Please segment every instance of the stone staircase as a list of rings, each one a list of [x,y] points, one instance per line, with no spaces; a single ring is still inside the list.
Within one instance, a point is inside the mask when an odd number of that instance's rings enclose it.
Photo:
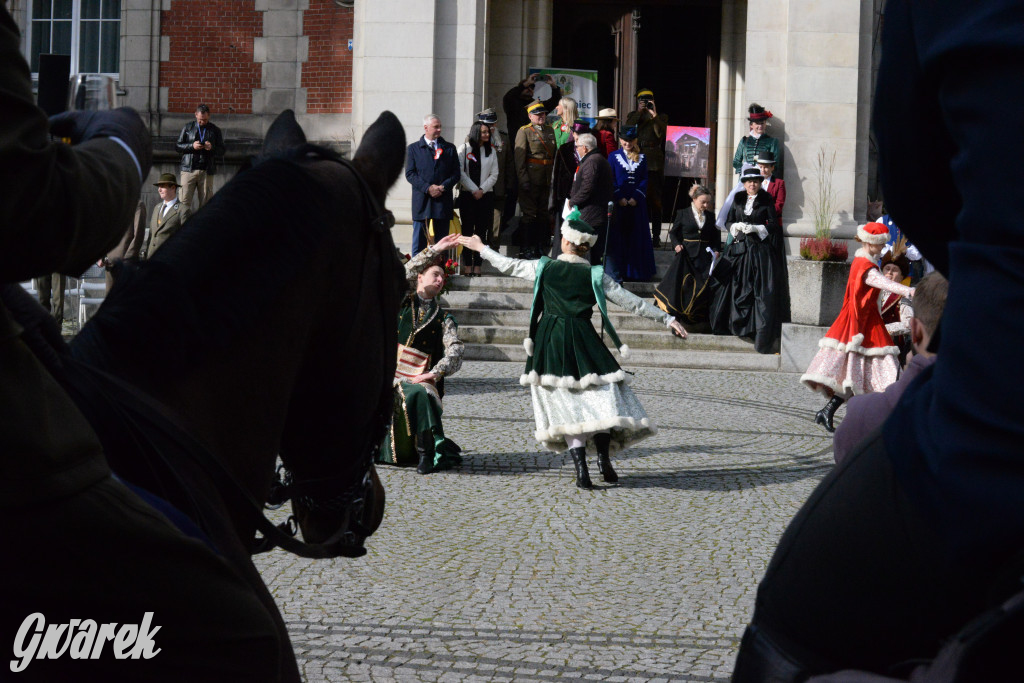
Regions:
[[[528,332],[529,309],[532,299],[532,283],[525,280],[503,276],[484,262],[484,276],[477,278],[455,276],[443,300],[459,324],[460,336],[466,344],[466,359],[526,362],[526,353],[522,343]],[[623,343],[631,348],[631,357],[622,364],[632,366],[769,371],[778,371],[780,364],[778,354],[764,355],[756,353],[751,342],[731,336],[718,336],[707,333],[706,327],[689,329],[689,339],[682,340],[669,333],[663,324],[630,314],[609,301],[609,318]],[[653,302],[654,283],[625,283],[628,290],[649,302]],[[667,249],[655,250],[659,279],[671,263],[674,253]],[[592,320],[600,332],[601,319],[596,310]],[[614,348],[606,335],[605,343]]]

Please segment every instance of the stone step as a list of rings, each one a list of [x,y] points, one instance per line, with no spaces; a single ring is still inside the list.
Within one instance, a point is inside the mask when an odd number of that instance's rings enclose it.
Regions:
[[[449,292],[479,292],[532,293],[534,286],[533,282],[520,278],[501,276],[489,276],[475,277],[453,276],[449,288]],[[626,282],[622,284],[624,288],[642,298],[652,298],[656,282],[650,282]]]
[[[528,325],[529,311],[525,309],[506,310],[496,309],[450,309],[455,317],[460,327],[469,325],[500,326],[520,327],[525,329]],[[609,312],[609,317],[616,330],[639,330],[662,331],[666,329],[662,323],[626,313]],[[596,325],[599,319],[595,312],[592,320]]]
[[[528,291],[474,290],[457,290],[452,287],[442,298],[442,303],[454,312],[460,309],[489,309],[512,310],[529,310],[532,303],[532,290]],[[633,293],[653,304],[652,293],[641,291]],[[608,301],[608,311],[622,311],[623,309],[612,302]],[[632,285],[645,283],[629,283]]]
[[[662,350],[632,349],[631,357],[621,363],[627,370],[631,367],[656,367],[758,371],[779,372],[780,358],[778,354],[739,353],[693,350]],[[465,360],[507,361],[524,363],[527,357],[523,345],[489,344],[474,344],[466,344]],[[620,360],[616,354],[616,360]]]
[[[621,341],[632,348],[641,349],[668,349],[738,353],[755,353],[752,341],[728,335],[716,335],[700,333],[690,333],[687,339],[683,340],[673,335],[663,326],[656,326],[650,329],[635,329],[615,327]],[[495,325],[465,324],[460,321],[459,328],[459,336],[465,343],[498,344],[520,344],[528,333],[528,328],[525,324],[517,325]],[[600,332],[599,323],[595,320],[591,320],[596,332]],[[613,349],[609,338],[605,335],[606,344]]]

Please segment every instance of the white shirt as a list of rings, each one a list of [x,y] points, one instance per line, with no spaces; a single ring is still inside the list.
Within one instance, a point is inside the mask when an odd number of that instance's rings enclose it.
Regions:
[[[170,209],[178,202],[178,198],[173,199],[168,201],[163,202],[163,207],[160,213],[160,218],[163,219],[167,214]]]
[[[746,201],[744,210],[744,214],[748,216],[751,215],[754,201],[755,201],[757,195],[748,195]]]

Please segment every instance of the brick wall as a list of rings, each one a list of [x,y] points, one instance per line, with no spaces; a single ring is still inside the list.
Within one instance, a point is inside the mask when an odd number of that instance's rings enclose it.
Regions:
[[[262,35],[263,12],[255,11],[255,0],[205,0],[201,3],[187,0],[172,0],[170,10],[162,12],[161,33],[169,38],[169,60],[161,63],[160,86],[168,88],[167,112],[193,112],[198,103],[205,102],[215,114],[247,114],[252,112],[252,90],[261,86],[261,65],[253,61],[253,38]]]
[[[349,8],[340,8],[331,0],[309,0],[309,6],[303,16],[304,33],[309,37],[308,59],[302,66],[301,86],[307,89],[307,114],[352,113],[352,53],[348,48],[348,42],[353,36],[353,10]]]

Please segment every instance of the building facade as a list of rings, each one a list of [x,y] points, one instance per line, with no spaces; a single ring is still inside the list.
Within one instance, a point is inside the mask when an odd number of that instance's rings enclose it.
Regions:
[[[500,112],[502,95],[536,66],[598,70],[598,105],[615,107],[622,117],[636,106],[632,96],[638,85],[654,90],[659,112],[668,113],[670,124],[712,129],[706,182],[714,188],[718,206],[735,183],[731,162],[738,139],[747,132],[746,107],[755,101],[774,112],[770,134],[783,140],[788,194],[785,230],[792,240],[813,232],[813,200],[819,188],[815,162],[821,152],[836,158],[831,184],[838,200],[837,233],[849,237],[864,219],[868,199],[876,197],[869,128],[882,0],[427,0],[327,0],[8,0],[7,4],[23,32],[23,50],[30,59],[42,52],[70,51],[73,71],[104,71],[118,78],[120,101],[142,113],[154,135],[159,172],[175,169],[171,144],[200,101],[209,105],[233,152],[227,169],[253,151],[277,112],[291,107],[311,140],[348,150],[383,109],[394,111],[405,126],[409,143],[422,133],[422,115],[436,112],[443,121],[445,139],[461,142],[477,111],[490,105]],[[391,192],[390,204],[399,220],[410,220],[409,186],[401,180]],[[665,208],[685,205],[686,180],[666,183]]]

